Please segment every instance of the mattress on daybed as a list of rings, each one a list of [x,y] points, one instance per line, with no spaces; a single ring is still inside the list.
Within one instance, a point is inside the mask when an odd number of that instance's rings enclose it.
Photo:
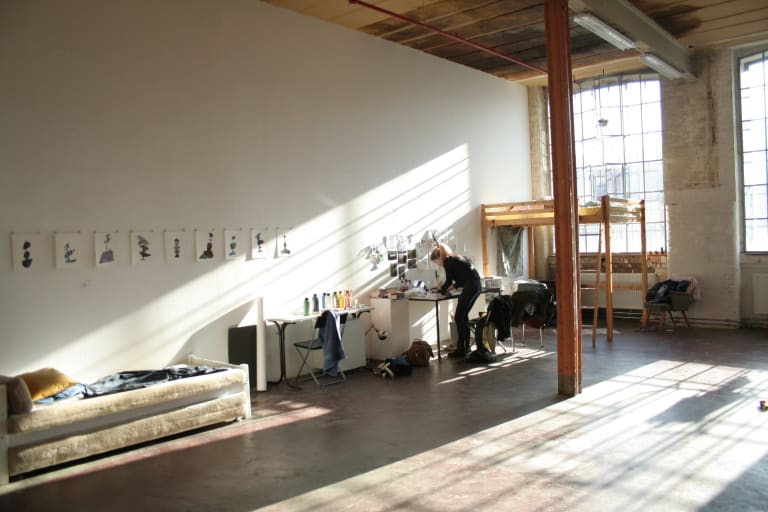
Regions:
[[[174,403],[176,408],[183,406],[186,399],[188,404],[200,402],[207,395],[214,398],[241,390],[245,379],[244,372],[237,369],[225,369],[221,371],[160,383],[149,387],[89,398],[62,401],[51,405],[37,406],[29,413],[9,415],[7,422],[7,432],[12,434],[45,430],[100,418],[112,418],[113,423],[119,423],[119,417],[123,412],[128,417],[133,417],[138,409],[145,409],[148,415],[153,414],[153,409],[157,407],[159,412],[166,410]]]
[[[165,382],[148,387],[91,398],[63,401],[50,406],[37,406],[29,413],[9,415],[7,419],[7,431],[12,440],[8,453],[8,468],[11,475],[24,473],[40,468],[54,465],[198,428],[250,416],[250,402],[247,390],[248,373],[240,369],[229,368],[217,372]]]

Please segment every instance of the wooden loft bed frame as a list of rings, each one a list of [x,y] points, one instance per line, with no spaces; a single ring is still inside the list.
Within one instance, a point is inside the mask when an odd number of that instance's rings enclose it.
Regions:
[[[639,289],[642,295],[641,304],[644,304],[645,293],[648,287],[645,215],[645,205],[644,200],[617,198],[606,195],[601,197],[600,206],[579,208],[579,224],[600,224],[598,262],[602,260],[603,233],[605,237],[605,249],[606,265],[605,275],[607,340],[613,341],[613,293],[614,289],[612,265],[613,259],[610,240],[610,228],[611,224],[630,223],[639,223],[641,235],[641,284]],[[483,274],[489,275],[489,267],[487,241],[489,230],[496,226],[514,226],[526,228],[554,225],[554,200],[537,200],[524,202],[481,205]],[[535,278],[535,267],[533,229],[527,229],[528,247],[529,277]],[[597,315],[599,300],[596,291],[593,320],[593,347],[595,343]],[[595,291],[601,289],[600,278],[601,272],[596,272]],[[622,285],[622,289],[638,289],[637,285]]]

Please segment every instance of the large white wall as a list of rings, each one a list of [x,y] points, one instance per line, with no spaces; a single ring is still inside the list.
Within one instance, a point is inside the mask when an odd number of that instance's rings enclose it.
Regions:
[[[267,316],[294,311],[310,293],[350,288],[363,302],[370,291],[392,283],[386,264],[376,269],[358,253],[385,235],[420,234],[434,228],[448,235],[458,249],[480,261],[479,204],[530,198],[526,89],[399,46],[249,0],[7,1],[0,3],[0,298],[0,373],[11,374],[51,365],[85,381],[116,370],[155,367],[177,361],[190,350],[219,359],[226,358],[226,327],[249,321],[253,299],[262,295]],[[222,256],[224,229],[291,227],[291,258],[228,262]],[[191,243],[195,229],[215,230],[218,253],[213,262],[195,262],[191,250],[183,264],[167,264],[162,256],[163,231],[184,229]],[[84,241],[79,269],[55,269],[53,235],[79,231]],[[13,271],[11,233],[38,233],[46,250],[38,251],[32,270]],[[108,268],[95,268],[93,232],[116,230],[121,260]],[[131,264],[128,239],[132,230],[151,231],[157,258],[146,264]]]

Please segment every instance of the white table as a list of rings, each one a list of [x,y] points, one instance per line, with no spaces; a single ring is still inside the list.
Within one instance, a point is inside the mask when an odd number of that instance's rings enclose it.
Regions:
[[[278,331],[279,343],[280,367],[280,376],[278,380],[267,382],[270,384],[278,384],[286,378],[285,333],[287,327],[301,321],[318,318],[326,310],[321,311],[304,315],[298,315],[294,314],[277,317],[266,318],[264,321],[274,323]],[[369,306],[360,306],[347,309],[332,309],[340,315],[350,315],[354,318],[358,318],[362,313],[373,311],[373,308]]]

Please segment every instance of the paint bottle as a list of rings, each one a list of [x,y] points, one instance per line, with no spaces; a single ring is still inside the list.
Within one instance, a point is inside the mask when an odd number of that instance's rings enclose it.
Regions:
[[[334,291],[331,298],[332,298],[331,305],[332,308],[337,308],[338,306],[338,300],[337,293]]]
[[[308,316],[309,314],[310,303],[309,302],[309,298],[305,297],[303,306],[304,316]]]
[[[319,301],[318,297],[316,293],[314,293],[312,299],[312,311],[315,313],[319,312]]]
[[[338,297],[338,308],[340,309],[344,309],[345,307],[345,301],[343,291],[339,290],[337,297]]]
[[[345,305],[346,309],[350,309],[352,305],[351,293],[350,289],[345,292]]]
[[[326,299],[327,293],[323,291],[321,299],[322,303],[322,309],[326,309]]]

